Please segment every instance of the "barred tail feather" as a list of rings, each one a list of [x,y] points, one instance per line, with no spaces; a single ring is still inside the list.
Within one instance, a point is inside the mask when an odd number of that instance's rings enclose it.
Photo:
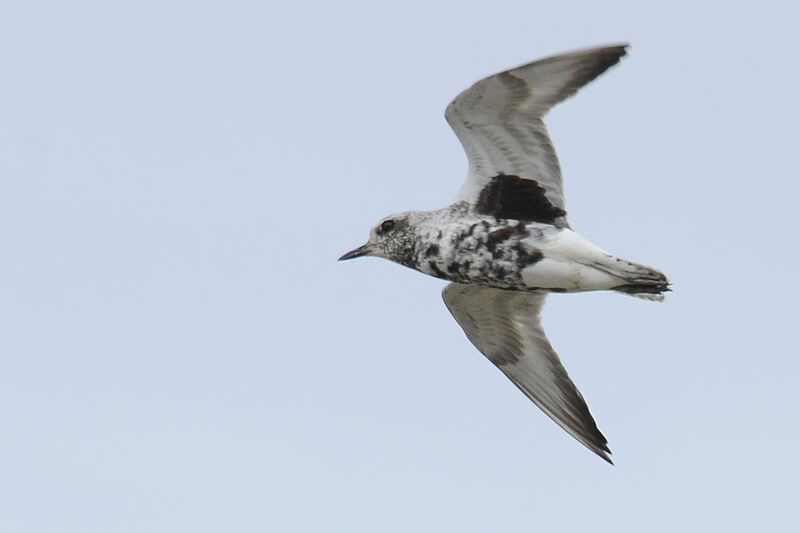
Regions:
[[[652,301],[663,301],[665,292],[670,291],[669,281],[665,275],[659,271],[650,267],[611,256],[606,261],[598,262],[595,267],[619,278],[624,282],[612,289],[632,296]]]
[[[671,291],[669,282],[665,275],[654,269],[640,265],[636,265],[637,271],[635,275],[625,278],[627,283],[613,288],[613,290],[651,301],[663,301],[665,297],[664,293]]]
[[[665,298],[664,292],[671,291],[668,287],[664,288],[657,292],[649,289],[643,292],[641,286],[622,286],[612,289],[619,292],[627,294],[631,296],[651,301],[663,302]]]

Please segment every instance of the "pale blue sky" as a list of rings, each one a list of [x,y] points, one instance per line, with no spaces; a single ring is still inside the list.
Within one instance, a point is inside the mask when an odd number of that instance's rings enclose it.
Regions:
[[[634,2],[405,2],[389,8],[380,3],[134,2],[2,2],[0,39],[0,532],[191,532],[798,531],[800,480],[798,457],[798,238],[798,3],[670,2],[656,7]],[[662,306],[616,294],[553,295],[544,310],[545,328],[614,451],[615,467],[608,466],[553,424],[471,346],[440,300],[443,282],[373,258],[340,264],[335,258],[364,241],[372,224],[389,212],[440,207],[452,201],[466,173],[466,158],[443,118],[444,106],[461,90],[485,75],[562,50],[620,41],[633,44],[625,61],[548,116],[562,165],[573,228],[610,252],[659,267],[671,277],[675,289]]]

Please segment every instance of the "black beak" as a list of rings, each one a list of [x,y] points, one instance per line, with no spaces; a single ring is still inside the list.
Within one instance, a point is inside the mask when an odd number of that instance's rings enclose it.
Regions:
[[[368,243],[342,255],[338,260],[340,261],[347,260],[364,256],[370,254],[371,250]]]

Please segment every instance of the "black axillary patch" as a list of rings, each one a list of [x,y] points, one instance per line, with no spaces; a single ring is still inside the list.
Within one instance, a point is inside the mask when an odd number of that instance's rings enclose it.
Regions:
[[[491,179],[481,192],[475,209],[479,214],[490,215],[500,218],[546,223],[551,223],[560,217],[566,215],[566,211],[553,205],[545,194],[545,189],[532,179],[524,179],[514,175],[499,174]]]

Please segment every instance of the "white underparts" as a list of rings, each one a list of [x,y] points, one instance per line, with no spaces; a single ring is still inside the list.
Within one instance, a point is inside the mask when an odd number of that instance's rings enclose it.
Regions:
[[[544,239],[529,244],[539,248],[544,256],[542,260],[522,270],[522,279],[528,287],[558,289],[569,291],[586,291],[611,289],[626,283],[624,274],[621,270],[617,276],[617,265],[624,262],[612,256],[568,228],[546,232]]]
[[[623,279],[606,273],[593,267],[580,264],[563,262],[546,258],[522,270],[522,279],[526,286],[532,288],[555,289],[570,291],[585,291],[611,289],[625,283]]]

